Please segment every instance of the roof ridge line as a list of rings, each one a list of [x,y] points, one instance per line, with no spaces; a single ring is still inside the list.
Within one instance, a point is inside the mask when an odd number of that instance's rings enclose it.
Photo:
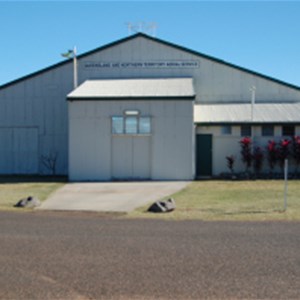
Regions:
[[[86,52],[77,56],[78,60],[99,51],[101,51],[124,42],[129,41],[138,37],[143,37],[150,40],[178,49],[203,58],[208,59],[213,61],[247,73],[271,81],[275,82],[293,89],[300,90],[300,86],[295,85],[272,77],[237,65],[233,64],[212,56],[190,49],[183,46],[172,43],[155,37],[153,37],[141,32],[139,32],[120,39],[96,48],[92,50]],[[69,59],[39,70],[4,84],[0,86],[0,90],[9,86],[43,73],[55,68],[72,62],[72,58]]]

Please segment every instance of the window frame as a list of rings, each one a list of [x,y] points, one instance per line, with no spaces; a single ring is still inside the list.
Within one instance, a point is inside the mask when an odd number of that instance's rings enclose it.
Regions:
[[[138,134],[138,127],[139,123],[138,119],[140,119],[136,116],[132,115],[126,115],[128,116],[124,117],[124,128],[123,133],[127,135],[134,135]]]
[[[112,134],[116,135],[119,134],[123,134],[124,130],[124,120],[123,116],[112,116],[111,119],[111,128]],[[121,127],[121,131],[120,132],[116,132],[118,131],[114,129],[117,129],[118,127],[119,126],[114,126],[115,123],[114,120],[118,121],[116,120],[118,119],[121,125],[120,125]]]
[[[282,136],[292,137],[296,136],[295,135],[296,130],[295,125],[291,125],[287,124],[286,125],[282,125]],[[292,134],[288,133],[290,134],[286,134],[286,130],[290,131],[288,130],[292,129]]]
[[[112,135],[116,135],[135,136],[148,136],[152,134],[152,121],[150,116],[141,114],[140,111],[133,109],[127,109],[129,110],[124,110],[123,115],[115,115],[111,116],[111,131]],[[114,132],[114,119],[120,119],[118,118],[122,118],[122,132]],[[128,121],[131,120],[129,119],[136,120],[134,126],[136,130],[133,131],[135,132],[130,131],[128,125],[129,125]],[[149,127],[149,131],[147,133],[147,129],[144,133],[141,126],[141,121],[147,119],[148,119],[148,124],[143,125],[147,127]]]
[[[263,124],[261,128],[261,136],[268,137],[273,137],[274,135],[275,130],[275,126],[272,124]],[[271,135],[269,132],[268,132],[271,128],[272,133]]]
[[[240,129],[240,136],[243,137],[251,137],[252,133],[252,125],[250,124],[241,124]],[[246,131],[248,131],[246,132],[250,134],[243,134],[243,130]]]
[[[139,134],[144,135],[150,135],[151,133],[151,128],[152,130],[151,123],[151,117],[149,116],[140,116],[138,120],[138,130]],[[147,119],[150,121],[146,124],[142,124],[142,120],[144,120]],[[149,126],[149,130],[148,131],[144,131],[145,126]]]
[[[223,135],[227,136],[232,135],[232,126],[230,125],[222,125],[221,128],[221,135]]]

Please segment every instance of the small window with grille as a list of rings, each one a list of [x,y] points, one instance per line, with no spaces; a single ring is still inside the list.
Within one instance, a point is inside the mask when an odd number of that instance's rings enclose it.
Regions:
[[[221,134],[224,135],[231,135],[232,131],[232,127],[229,125],[223,125],[221,128]]]
[[[282,136],[294,136],[295,134],[295,126],[291,125],[285,125],[283,126],[282,127]]]
[[[274,126],[272,125],[263,125],[262,128],[262,136],[274,136]]]
[[[252,125],[245,124],[243,125],[241,125],[241,136],[246,137],[250,137],[252,133],[251,126]]]

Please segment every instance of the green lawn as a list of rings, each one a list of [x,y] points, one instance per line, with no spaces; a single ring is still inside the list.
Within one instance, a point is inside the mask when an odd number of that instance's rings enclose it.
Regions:
[[[183,190],[171,196],[175,199],[177,207],[174,212],[163,214],[148,213],[146,211],[149,205],[138,209],[128,215],[129,217],[138,218],[157,218],[182,220],[187,219],[214,220],[296,220],[300,221],[300,181],[288,181],[288,207],[287,211],[283,212],[283,200],[284,182],[281,180],[258,180],[254,181],[194,181]]]
[[[38,198],[39,200],[43,201],[53,192],[57,189],[65,184],[66,179],[62,177],[29,177],[14,176],[10,177],[0,177],[0,210],[15,210],[22,211],[25,209],[15,208],[12,206],[17,203],[20,199],[25,198],[29,196],[33,196]]]
[[[157,218],[177,220],[197,219],[203,220],[289,220],[300,221],[300,181],[296,180],[289,181],[288,186],[288,206],[287,211],[283,211],[283,198],[284,184],[282,180],[233,181],[218,181],[210,180],[208,181],[194,181],[181,191],[171,196],[175,199],[177,207],[174,212],[163,214],[147,213],[147,209],[151,203],[128,214],[128,218]],[[52,192],[61,187],[66,183],[66,178],[30,177],[0,177],[0,210],[11,210],[24,211],[24,209],[14,208],[13,205],[22,198],[33,196],[37,197],[42,201],[46,199]]]

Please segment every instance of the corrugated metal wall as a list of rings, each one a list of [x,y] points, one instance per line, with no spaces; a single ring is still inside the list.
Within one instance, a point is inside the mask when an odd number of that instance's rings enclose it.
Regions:
[[[72,90],[72,65],[66,65],[61,67],[9,86],[0,90],[0,150],[2,154],[0,158],[0,174],[51,174],[52,170],[48,169],[42,162],[42,157],[48,157],[52,155],[57,155],[57,174],[67,174],[67,150],[68,130],[66,94]]]
[[[286,101],[295,100],[300,101],[300,95],[299,91],[277,83],[207,59],[142,37],[138,37],[82,58],[78,61],[79,83],[83,83],[86,79],[99,78],[177,77],[193,77],[198,102],[250,101],[249,87],[256,85],[256,101]],[[1,154],[0,163],[0,174],[22,172],[46,174],[51,172],[41,162],[41,156],[49,156],[54,153],[58,155],[57,174],[68,174],[68,118],[66,96],[73,88],[72,64],[70,62],[11,85],[0,89],[0,150]],[[109,68],[86,68],[85,63],[90,62],[121,62],[194,60],[199,62],[198,68]],[[23,153],[27,151],[26,143],[30,144],[31,158],[27,158],[27,166],[22,165]],[[172,136],[166,137],[163,143],[172,143]],[[15,140],[12,136],[19,136],[24,134],[20,141]],[[109,151],[104,146],[100,151]],[[97,120],[95,124],[101,125],[101,121]],[[169,126],[167,117],[165,126]],[[164,145],[156,145],[158,149]],[[88,114],[90,108],[85,108]],[[170,163],[176,163],[170,159]],[[107,167],[104,161],[103,166]],[[180,128],[180,124],[175,125]]]
[[[193,101],[187,100],[175,101],[171,100],[159,101],[161,100],[148,101],[138,100],[136,101],[75,101],[69,103],[69,126],[70,130],[69,141],[69,176],[71,180],[100,180],[123,179],[188,180],[194,179],[194,136],[193,113]],[[136,109],[143,115],[151,117],[152,128],[151,135],[132,136],[120,135],[113,135],[111,127],[111,117],[122,115],[126,109]]]
[[[80,62],[81,70],[79,77],[80,82],[85,81],[87,77],[92,78],[128,78],[151,77],[193,77],[196,95],[196,102],[220,102],[235,101],[240,102],[242,101],[250,103],[251,99],[251,94],[249,90],[252,86],[256,86],[256,101],[300,101],[300,92],[287,86],[269,80],[217,62],[188,52],[184,52],[180,49],[154,42],[143,37],[140,37],[135,39],[94,54],[85,58]],[[199,67],[193,68],[142,68],[138,67],[118,68],[85,68],[84,65],[88,62],[119,62],[174,61],[179,61],[197,61]]]
[[[37,174],[39,169],[38,162],[38,128],[24,128],[0,128],[0,145],[2,146],[0,149],[0,168],[1,174],[26,174],[30,173]]]

